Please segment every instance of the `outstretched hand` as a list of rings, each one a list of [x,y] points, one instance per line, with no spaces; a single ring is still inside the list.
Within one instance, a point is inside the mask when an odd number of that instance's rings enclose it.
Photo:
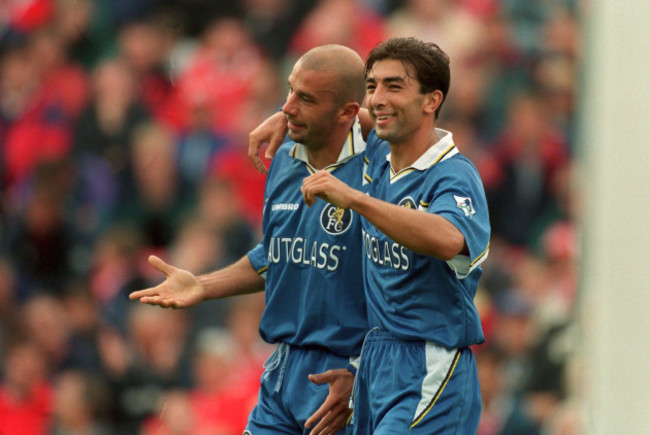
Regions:
[[[269,144],[265,153],[265,158],[270,160],[274,157],[276,151],[282,144],[286,135],[287,129],[286,119],[284,113],[278,112],[267,119],[249,134],[249,150],[248,154],[250,159],[255,167],[260,173],[265,174],[269,172],[259,156],[260,149],[265,142]]]
[[[329,383],[329,393],[326,399],[316,412],[309,417],[305,424],[305,428],[315,427],[311,430],[310,435],[322,435],[333,434],[343,428],[348,420],[352,411],[349,407],[349,402],[351,395],[354,382],[354,376],[348,369],[336,369],[317,374],[309,375],[310,381],[316,384]]]
[[[166,263],[158,257],[151,255],[148,259],[152,266],[166,275],[166,279],[160,285],[146,289],[133,292],[129,295],[129,299],[134,300],[140,300],[141,303],[160,306],[164,308],[184,308],[193,306],[203,301],[205,297],[205,291],[198,282],[195,276],[191,272],[181,269],[175,267]]]

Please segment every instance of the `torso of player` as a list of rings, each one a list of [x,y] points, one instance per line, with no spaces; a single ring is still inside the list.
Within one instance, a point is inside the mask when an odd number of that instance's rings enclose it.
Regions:
[[[291,148],[285,145],[274,159],[267,181],[264,215],[264,243],[268,264],[266,275],[266,308],[260,328],[264,338],[270,342],[282,341],[296,345],[325,347],[334,352],[344,355],[358,355],[367,327],[367,319],[361,269],[361,225],[360,216],[348,209],[341,209],[320,199],[309,208],[304,202],[300,190],[303,179],[314,172],[305,162],[290,156]],[[356,188],[360,188],[363,171],[363,156],[359,154],[330,169],[333,175]]]
[[[449,348],[463,347],[484,341],[478,313],[473,303],[477,282],[482,271],[478,268],[461,281],[446,261],[416,253],[387,237],[366,219],[362,219],[364,274],[369,315],[369,328],[378,327],[405,339],[421,339],[434,342]],[[369,159],[368,176],[372,181],[367,187],[367,194],[396,205],[429,212],[445,201],[440,197],[450,188],[448,178],[445,174],[467,165],[466,159],[450,148],[454,152],[423,169],[410,168],[396,174],[392,170],[386,156],[390,150],[386,144],[378,140],[375,135],[373,143],[369,138],[368,146],[377,152]],[[453,212],[464,213],[454,205],[448,208]]]

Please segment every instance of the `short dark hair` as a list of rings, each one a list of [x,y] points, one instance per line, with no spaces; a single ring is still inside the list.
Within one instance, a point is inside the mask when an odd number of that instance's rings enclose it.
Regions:
[[[449,90],[450,82],[450,62],[449,57],[437,44],[423,41],[412,37],[389,38],[390,39],[375,46],[369,54],[365,64],[365,71],[366,77],[376,62],[383,60],[398,60],[403,64],[409,76],[417,80],[420,84],[420,92],[424,94],[439,90],[443,93],[443,99],[435,114],[437,120],[440,110]]]

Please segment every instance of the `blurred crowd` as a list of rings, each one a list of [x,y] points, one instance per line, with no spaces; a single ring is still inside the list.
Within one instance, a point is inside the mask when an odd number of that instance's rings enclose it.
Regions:
[[[413,36],[438,43],[452,58],[452,86],[437,125],[454,133],[456,145],[477,165],[486,186],[493,234],[477,299],[487,340],[475,349],[484,399],[479,434],[577,434],[579,412],[571,392],[579,386],[579,373],[571,353],[576,341],[571,321],[576,300],[578,247],[575,219],[580,204],[573,195],[576,85],[581,49],[578,0],[251,0],[0,0],[0,434],[240,434],[256,398],[263,363],[273,348],[260,341],[257,329],[264,302],[262,294],[205,303],[188,310],[165,310],[128,301],[129,292],[159,283],[164,277],[145,260],[152,253],[198,275],[237,260],[260,240],[264,177],[256,172],[247,157],[248,133],[284,102],[288,72],[299,55],[318,44],[346,44],[365,57],[375,44],[391,36]]]

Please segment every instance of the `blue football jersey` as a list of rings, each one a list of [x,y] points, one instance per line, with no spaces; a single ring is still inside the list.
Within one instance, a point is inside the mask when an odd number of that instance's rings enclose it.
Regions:
[[[263,339],[269,343],[282,342],[299,346],[318,346],[344,356],[358,356],[367,328],[367,317],[361,263],[361,227],[360,216],[348,209],[341,209],[320,199],[309,208],[303,200],[300,189],[304,178],[316,172],[309,163],[304,145],[288,142],[278,150],[269,169],[266,182],[263,221],[264,240],[248,254],[252,265],[266,280],[265,296],[266,307],[261,319],[260,332]],[[359,189],[363,180],[365,144],[357,122],[343,147],[337,163],[324,168],[349,185]]]
[[[373,197],[398,205],[440,215],[456,226],[464,235],[469,251],[469,256],[458,255],[448,262],[414,252],[394,242],[366,220],[362,218],[364,271],[370,327],[378,327],[404,339],[423,339],[450,348],[459,348],[483,342],[484,337],[479,316],[473,301],[482,271],[479,264],[487,257],[490,233],[487,203],[482,183],[477,170],[470,161],[459,153],[449,132],[436,129],[439,140],[410,167],[394,174],[390,162],[390,150],[387,143],[378,139],[373,130],[368,137],[368,152],[367,193]]]

